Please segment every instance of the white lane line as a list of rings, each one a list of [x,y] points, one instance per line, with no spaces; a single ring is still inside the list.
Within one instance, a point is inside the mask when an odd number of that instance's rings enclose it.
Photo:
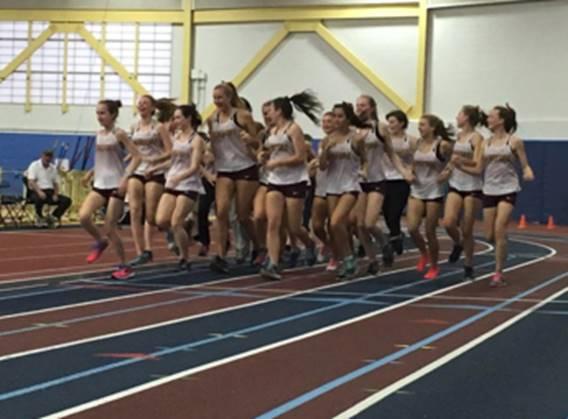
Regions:
[[[348,419],[353,417],[406,386],[437,369],[487,340],[518,322],[544,305],[560,296],[568,291],[568,287],[565,288],[550,296],[496,327],[447,354],[400,380],[392,384],[337,415],[334,419]]]
[[[191,368],[166,377],[137,386],[70,408],[48,415],[43,419],[50,419],[61,418],[82,412],[113,401],[181,379],[188,376],[262,353],[322,334],[385,313],[441,293],[447,292],[481,280],[491,276],[493,274],[489,274],[479,277],[474,281],[462,282],[407,301],[372,312],[332,325],[274,343],[196,367]],[[510,271],[522,268],[543,261],[557,254],[556,250],[539,243],[533,243],[547,250],[551,253],[534,260],[524,262],[506,269],[504,271]]]

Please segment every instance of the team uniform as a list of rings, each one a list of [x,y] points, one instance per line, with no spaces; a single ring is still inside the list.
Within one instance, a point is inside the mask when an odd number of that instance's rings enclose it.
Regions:
[[[349,137],[344,142],[334,145],[328,150],[329,162],[327,170],[327,185],[326,194],[333,196],[340,196],[344,194],[352,194],[356,196],[361,192],[361,188],[359,180],[360,159],[353,149],[352,139]]]
[[[419,146],[413,155],[414,163],[414,168],[416,180],[412,184],[410,194],[413,198],[419,199],[425,202],[442,202],[445,194],[445,183],[440,183],[437,178],[441,174],[447,164],[439,158],[437,151],[440,144],[440,140],[436,140],[432,145],[431,149],[425,152],[421,151]],[[417,140],[419,145],[421,140]]]
[[[118,195],[118,189],[124,175],[125,168],[124,159],[125,153],[120,143],[116,137],[116,128],[106,134],[101,131],[98,132],[96,138],[96,149],[94,167],[94,177],[93,190],[107,200],[111,197],[124,199],[124,197]]]
[[[138,122],[132,129],[131,139],[141,156],[142,161],[131,176],[139,180],[143,183],[150,182],[155,182],[163,185],[165,183],[164,172],[158,172],[152,175],[152,177],[148,179],[145,175],[146,171],[151,167],[147,160],[153,157],[158,157],[162,155],[164,151],[162,142],[157,128],[159,124],[152,122],[150,131],[140,131],[140,123]]]
[[[204,190],[199,171],[197,171],[190,176],[183,179],[174,186],[171,183],[171,179],[175,176],[188,169],[191,165],[193,150],[192,144],[196,134],[194,132],[187,142],[175,140],[172,147],[172,162],[170,167],[165,176],[165,188],[164,193],[176,196],[183,195],[194,201],[197,200],[199,194],[204,194]]]
[[[457,168],[453,168],[449,183],[449,191],[459,194],[463,198],[468,196],[472,196],[475,198],[481,198],[483,182],[481,176],[473,175],[465,172]],[[453,152],[467,160],[473,160],[474,152],[472,141],[473,134],[465,141],[455,142]]]
[[[367,170],[367,178],[361,182],[361,188],[364,193],[377,192],[383,195],[385,194],[385,176],[383,164],[385,154],[384,149],[384,143],[377,135],[375,126],[369,130],[365,138],[365,145],[368,169]]]
[[[483,150],[483,157],[486,161],[483,185],[483,204],[484,208],[489,208],[496,207],[502,200],[515,206],[517,194],[521,189],[519,178],[514,163],[516,158],[510,144],[511,138],[509,135],[504,145],[493,145],[490,139],[485,142]]]

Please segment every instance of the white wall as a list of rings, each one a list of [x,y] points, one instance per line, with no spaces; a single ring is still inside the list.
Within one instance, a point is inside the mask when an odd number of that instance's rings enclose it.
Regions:
[[[533,3],[432,11],[431,52],[429,68],[427,108],[446,117],[452,117],[463,103],[479,104],[487,108],[508,101],[517,110],[521,125],[521,134],[527,137],[540,138],[568,138],[568,51],[565,44],[568,39],[568,1],[544,1]]]
[[[352,101],[363,92],[375,95],[381,110],[390,110],[395,106],[385,98],[365,79],[351,68],[348,63],[314,33],[290,34],[242,87],[240,93],[249,100],[257,111],[264,101],[282,95],[288,95],[309,88],[315,91],[328,110],[337,101],[348,100]],[[408,101],[412,102],[415,92],[417,41],[417,28],[412,22],[402,21],[394,23],[363,21],[346,23],[328,23],[330,30],[345,44],[378,73]],[[280,28],[280,24],[240,24],[236,25],[210,25],[198,27],[196,31],[195,66],[209,75],[207,82],[201,84],[199,89],[194,89],[194,99],[202,109],[210,102],[211,89],[221,80],[228,80],[234,77],[268,39]],[[299,121],[305,122],[307,131],[314,135],[320,135],[319,129],[300,117]]]

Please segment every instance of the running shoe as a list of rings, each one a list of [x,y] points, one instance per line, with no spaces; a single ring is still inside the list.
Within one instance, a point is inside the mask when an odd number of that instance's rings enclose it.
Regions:
[[[176,243],[175,244],[174,236],[171,230],[168,230],[166,234],[167,247],[170,252],[173,253],[178,256],[180,255],[179,249]]]
[[[129,267],[125,265],[120,265],[116,270],[112,272],[111,277],[116,280],[126,280],[134,276],[134,271]]]
[[[461,255],[463,251],[463,246],[459,244],[454,244],[453,248],[448,258],[448,262],[451,263],[455,263],[459,260]]]
[[[190,271],[192,266],[192,263],[184,259],[180,259],[178,263],[177,268],[178,271]]]
[[[416,270],[419,272],[423,272],[425,270],[429,260],[427,255],[426,254],[422,254],[416,266]]]
[[[434,280],[438,278],[439,274],[440,271],[438,266],[431,266],[430,268],[424,276],[424,279],[430,280]]]
[[[153,255],[151,251],[146,250],[129,262],[128,265],[132,267],[136,266],[140,266],[153,261]]]
[[[292,248],[289,253],[288,268],[293,268],[297,266],[299,258],[301,254],[301,253],[300,249],[296,248]]]
[[[378,261],[375,260],[370,263],[367,270],[367,274],[373,275],[373,276],[377,274],[380,270],[380,266]]]
[[[490,280],[490,287],[494,288],[506,286],[507,284],[503,277],[503,275],[501,272],[498,272],[494,273]]]
[[[87,257],[87,263],[91,264],[95,262],[100,258],[104,251],[108,246],[108,241],[104,240],[103,241],[95,243],[92,247],[91,251]]]
[[[225,259],[220,256],[215,256],[215,257],[212,261],[209,266],[210,270],[211,270],[218,273],[222,273],[226,274],[229,273],[229,265],[226,259]]]
[[[392,244],[388,243],[383,246],[382,251],[382,257],[385,267],[392,267],[392,266],[394,262],[394,254]]]
[[[308,266],[312,266],[316,263],[317,259],[317,252],[315,244],[310,247],[305,248],[305,254],[306,262]]]
[[[342,266],[345,266],[344,273],[346,279],[348,279],[354,276],[357,272],[357,263],[354,257],[349,256],[344,259]]]
[[[326,267],[326,271],[330,272],[334,272],[338,269],[337,262],[334,258],[330,258],[330,259]]]
[[[272,264],[272,262],[269,262],[266,267],[261,268],[260,273],[262,277],[270,280],[277,281],[282,279],[278,269],[276,265]]]
[[[322,246],[319,251],[318,253],[317,260],[318,263],[323,263],[327,261],[328,261],[330,252],[328,247],[326,246]]]
[[[464,266],[464,278],[466,279],[473,280],[474,278],[474,270],[472,266]]]

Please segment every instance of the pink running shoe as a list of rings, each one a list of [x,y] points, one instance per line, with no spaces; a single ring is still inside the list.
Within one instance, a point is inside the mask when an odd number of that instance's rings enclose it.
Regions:
[[[94,244],[91,251],[88,255],[86,259],[87,263],[91,264],[95,262],[100,258],[104,251],[108,246],[108,241],[104,240],[105,241],[98,242]]]
[[[334,258],[331,258],[328,263],[326,269],[326,271],[330,272],[334,272],[338,269],[337,262]]]
[[[490,287],[494,288],[506,286],[507,284],[503,277],[503,274],[500,272],[496,272],[491,278],[489,283]]]
[[[119,266],[111,275],[112,278],[118,280],[126,280],[134,276],[134,274],[133,270],[129,267],[122,265],[124,266]]]
[[[438,266],[432,266],[424,276],[424,279],[433,280],[437,279],[440,271]]]
[[[419,272],[423,272],[426,268],[427,263],[428,265],[429,260],[427,255],[423,254],[422,254],[416,266],[416,270]]]

